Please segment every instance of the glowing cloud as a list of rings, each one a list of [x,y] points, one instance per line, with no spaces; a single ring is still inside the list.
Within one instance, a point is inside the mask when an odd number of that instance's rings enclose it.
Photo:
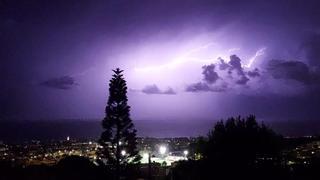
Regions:
[[[213,62],[211,61],[215,59],[208,58],[206,59],[194,57],[191,57],[191,55],[200,51],[208,48],[217,44],[211,42],[209,43],[208,43],[199,47],[192,49],[182,55],[179,56],[175,58],[173,58],[173,60],[168,63],[160,65],[154,66],[150,66],[138,68],[135,68],[135,71],[145,72],[150,71],[154,71],[164,69],[172,69],[177,67],[178,66],[191,61],[204,63],[209,62]]]
[[[144,72],[157,71],[165,69],[173,69],[188,62],[205,63],[212,63],[216,61],[218,57],[225,57],[221,54],[216,54],[218,55],[214,58],[200,58],[192,55],[200,51],[208,48],[212,46],[216,46],[217,44],[211,42],[196,48],[192,49],[185,53],[174,58],[169,62],[164,64],[159,65],[142,67],[138,67],[134,68],[134,70],[140,72]],[[249,68],[253,65],[257,58],[265,54],[265,50],[268,48],[264,47],[257,50],[254,56],[250,58],[248,64],[247,64],[242,67]],[[228,50],[228,54],[229,53],[236,51],[240,51],[240,48],[233,48]]]
[[[227,51],[230,53],[234,53],[232,52],[240,51],[240,48],[232,48]]]

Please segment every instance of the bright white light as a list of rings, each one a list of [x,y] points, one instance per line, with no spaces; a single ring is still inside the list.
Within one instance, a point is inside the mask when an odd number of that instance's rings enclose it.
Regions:
[[[187,156],[189,152],[187,151],[189,150],[184,150],[183,153],[186,157]]]
[[[125,156],[126,155],[126,151],[124,150],[122,150],[121,153],[122,156]]]
[[[123,142],[119,141],[119,145],[122,145],[122,143]]]
[[[144,153],[143,156],[144,159],[148,159],[149,157],[149,153]]]
[[[67,141],[71,140],[70,139],[69,135],[68,137],[67,135]]]
[[[166,153],[167,149],[165,146],[160,146],[159,151],[160,154],[163,155]]]
[[[175,68],[180,65],[191,61],[202,63],[206,62],[206,63],[214,61],[212,60],[215,60],[210,58],[206,59],[201,58],[193,57],[191,55],[200,51],[204,49],[206,49],[217,44],[214,43],[212,42],[205,44],[190,50],[181,55],[178,56],[174,58],[169,62],[168,63],[155,66],[151,66],[138,68],[135,68],[135,71],[143,72],[158,71],[156,70],[166,69],[170,69]]]
[[[232,53],[238,51],[240,51],[240,48],[232,48],[228,50],[228,53]]]

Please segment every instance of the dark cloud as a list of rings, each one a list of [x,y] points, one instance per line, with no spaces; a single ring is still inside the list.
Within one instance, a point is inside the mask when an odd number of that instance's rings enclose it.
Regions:
[[[209,65],[206,65],[201,68],[203,68],[203,72],[202,73],[204,76],[204,81],[205,81],[210,84],[212,84],[216,82],[219,78],[219,76],[217,72],[215,70],[215,65],[213,64]]]
[[[230,58],[229,65],[233,68],[231,69],[235,69],[240,72],[244,72],[243,71],[241,64],[241,60],[238,56],[234,55],[231,55]]]
[[[248,80],[249,82],[249,77],[248,79],[245,75],[241,75],[239,79],[237,81],[236,79],[236,84],[243,85],[247,84]]]
[[[143,88],[142,91],[143,93],[148,94],[162,94],[173,95],[177,93],[173,90],[173,89],[169,87],[169,88],[163,91],[159,89],[157,85],[153,84],[155,85],[149,85]]]
[[[229,81],[233,81],[235,83],[239,85],[245,85],[250,80],[247,76],[251,77],[255,77],[259,75],[258,70],[256,70],[253,72],[248,72],[246,73],[242,66],[241,61],[239,57],[235,55],[230,55],[230,60],[227,64],[224,59],[220,58],[218,60],[220,61],[216,64],[212,64],[208,66],[204,66],[204,70],[203,73],[205,77],[204,78],[207,82],[212,83],[216,82],[219,78],[229,82],[230,83]],[[217,66],[219,68],[216,72],[214,68]],[[225,72],[227,73],[222,73]]]
[[[225,70],[231,67],[230,66],[230,65],[223,60],[222,58],[218,58],[218,59],[220,62],[218,65],[220,70]]]
[[[169,87],[168,89],[164,90],[162,94],[176,94],[176,93],[173,89]]]
[[[75,81],[73,77],[69,76],[61,76],[63,77],[56,78],[52,78],[43,82],[40,83],[40,85],[45,86],[50,88],[66,90],[72,89],[74,86],[78,85]]]
[[[230,60],[227,64],[222,58],[219,58],[219,63],[215,64],[207,65],[203,66],[203,70],[202,74],[204,75],[204,81],[210,84],[213,84],[217,82],[217,80],[222,79],[225,81],[230,81],[227,79],[232,79],[233,82],[240,85],[245,85],[250,80],[247,76],[243,68],[242,67],[241,60],[238,56],[234,55],[232,55],[231,57],[230,55]],[[252,72],[250,73],[250,77],[254,77],[258,75],[256,70],[256,72]],[[222,75],[219,71],[221,72],[226,71],[228,75]],[[216,71],[216,67],[217,65],[218,69]]]
[[[241,85],[246,85],[249,80],[249,79],[244,72],[244,71],[241,64],[241,60],[238,56],[234,55],[233,54],[230,58],[229,65],[230,65],[229,72],[231,74],[233,74],[233,76],[231,76],[235,78],[235,83]],[[235,75],[234,76],[234,71],[237,74]]]
[[[254,70],[250,71],[247,72],[247,75],[252,78],[257,77],[261,76],[260,75],[259,69],[255,68]]]
[[[206,91],[210,91],[210,86],[209,88],[208,84],[201,82],[197,82],[199,83],[195,83],[190,85],[186,87],[186,91],[189,92],[193,92]]]
[[[309,65],[308,67],[305,63],[298,61],[292,61],[276,60],[272,60],[270,61],[269,61],[267,69],[271,76],[276,79],[289,79],[298,81],[307,84],[319,82],[319,76],[317,72],[314,72],[310,70]]]
[[[203,80],[204,81],[188,85],[185,90],[188,92],[199,92],[204,91],[219,92],[223,92],[227,90],[230,84],[243,85],[247,85],[248,81],[250,81],[250,78],[254,78],[260,76],[259,69],[255,68],[254,70],[250,71],[245,71],[242,66],[240,58],[236,55],[232,55],[229,62],[226,62],[223,58],[218,58],[219,62],[214,64],[206,65],[202,67]]]
[[[307,60],[310,65],[315,66],[319,68],[320,68],[320,34],[315,34],[315,33],[308,37],[307,39],[303,44],[303,49],[305,52]]]
[[[195,83],[187,86],[185,90],[185,91],[190,92],[223,92],[227,90],[227,85],[225,84],[221,86],[211,86],[206,83],[202,82],[197,82],[199,83]]]

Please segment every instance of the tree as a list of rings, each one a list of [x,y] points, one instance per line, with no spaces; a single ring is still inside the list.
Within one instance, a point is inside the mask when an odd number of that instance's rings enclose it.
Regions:
[[[275,177],[281,177],[286,173],[286,169],[282,169],[282,165],[280,159],[282,144],[282,137],[262,123],[257,123],[255,116],[252,115],[245,118],[238,117],[226,119],[228,121],[218,121],[215,125],[213,129],[209,132],[207,137],[199,139],[196,143],[192,145],[192,152],[198,153],[202,154],[202,158],[198,160],[191,160],[178,162],[175,167],[172,168],[172,175],[173,179],[181,179],[185,180],[192,179],[203,179],[201,180],[217,179],[275,179]],[[281,178],[285,180],[289,178]]]
[[[129,162],[137,162],[140,160],[136,146],[137,146],[136,131],[130,117],[130,106],[126,103],[128,102],[127,93],[127,89],[126,82],[122,73],[123,71],[118,68],[112,72],[114,72],[109,84],[109,96],[107,104],[105,111],[106,115],[102,122],[103,129],[99,142],[102,147],[100,154],[102,158],[106,159],[108,164],[115,166],[116,170],[116,175],[119,180],[120,177],[120,166]]]
[[[255,116],[251,115],[246,118],[236,117],[238,118],[229,118],[225,123],[222,121],[217,122],[213,130],[209,133],[208,140],[207,148],[205,154],[206,157],[210,159],[220,160],[221,162],[234,164],[241,163],[242,165],[246,165],[254,163],[257,158],[276,157],[280,151],[281,147],[281,136],[277,135],[273,130],[267,127],[263,123],[259,125],[256,120]]]
[[[62,158],[55,167],[55,172],[56,178],[52,179],[67,180],[73,179],[80,180],[88,180],[88,179],[92,180],[96,180],[104,178],[108,178],[108,176],[105,176],[104,172],[100,170],[100,168],[96,166],[95,165],[95,164],[91,162],[89,158],[78,156],[73,155]],[[31,178],[34,179],[39,179],[37,178],[33,177]],[[23,179],[29,179],[27,178],[20,178]],[[40,179],[44,179],[46,178],[39,178]],[[50,177],[47,178],[45,179],[50,179],[48,178]]]

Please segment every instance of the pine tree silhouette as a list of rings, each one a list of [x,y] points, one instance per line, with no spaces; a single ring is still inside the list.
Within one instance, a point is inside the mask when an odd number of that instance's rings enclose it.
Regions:
[[[101,150],[100,155],[107,160],[107,164],[115,166],[117,179],[121,178],[120,177],[120,166],[129,162],[137,162],[140,160],[136,146],[137,144],[136,131],[130,117],[130,106],[126,103],[128,102],[127,93],[127,89],[126,82],[122,73],[123,71],[118,68],[112,72],[114,72],[109,84],[109,96],[107,104],[105,111],[106,115],[102,122],[102,125],[104,130],[101,135],[99,142],[102,147],[102,152]]]

